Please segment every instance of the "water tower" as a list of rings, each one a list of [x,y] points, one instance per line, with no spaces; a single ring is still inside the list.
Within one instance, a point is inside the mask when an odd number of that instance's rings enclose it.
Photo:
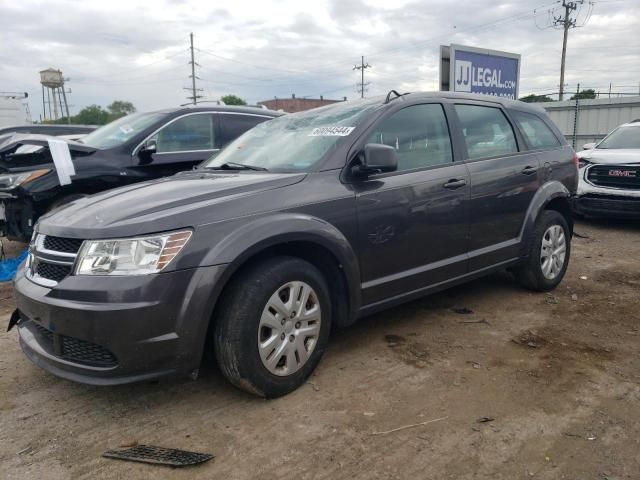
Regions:
[[[68,105],[64,88],[64,79],[61,71],[51,68],[40,71],[40,82],[42,86],[42,92],[44,120],[49,119],[56,120],[63,116],[63,106],[64,106],[68,124],[70,122]],[[47,117],[47,105],[49,114]],[[45,89],[46,91],[46,100],[45,97]]]

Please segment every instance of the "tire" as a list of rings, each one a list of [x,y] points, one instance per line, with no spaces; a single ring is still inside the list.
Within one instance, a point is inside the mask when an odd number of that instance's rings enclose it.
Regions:
[[[263,397],[272,398],[287,394],[301,386],[317,366],[325,350],[331,328],[331,306],[329,290],[323,275],[310,263],[295,257],[280,256],[262,261],[239,272],[224,293],[221,304],[214,317],[213,341],[216,358],[220,369],[227,379],[238,388]],[[301,295],[307,295],[308,301],[303,304],[294,300]],[[299,314],[305,308],[305,315]]]
[[[566,220],[562,214],[553,210],[544,210],[540,215],[536,222],[534,229],[528,241],[527,257],[524,264],[516,270],[516,276],[521,285],[530,290],[543,292],[553,290],[562,281],[569,263],[571,247],[571,234]],[[546,247],[543,259],[543,242]],[[564,246],[564,252],[561,251],[562,241]],[[560,258],[562,252],[565,256]]]

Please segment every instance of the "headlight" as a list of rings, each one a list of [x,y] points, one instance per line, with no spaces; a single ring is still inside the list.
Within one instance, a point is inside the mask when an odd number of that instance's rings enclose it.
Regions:
[[[181,231],[179,232],[127,239],[103,240],[89,240],[84,242],[79,254],[75,271],[75,275],[142,275],[160,272],[175,258],[185,245],[192,235],[192,231]]]
[[[591,163],[585,159],[581,158],[578,160],[578,168],[581,169],[585,168],[585,167]]]
[[[51,171],[48,169],[43,169],[39,170],[10,174],[0,175],[0,188],[10,189],[29,182],[34,180],[44,175]]]

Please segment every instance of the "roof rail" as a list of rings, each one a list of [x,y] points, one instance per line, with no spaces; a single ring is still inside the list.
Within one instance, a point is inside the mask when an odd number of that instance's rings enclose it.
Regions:
[[[402,96],[406,95],[410,92],[408,92],[401,94],[395,90],[393,89],[389,91],[386,97],[384,104],[387,104],[394,99],[399,98]],[[394,93],[395,97],[391,98],[392,93],[393,95]]]
[[[197,107],[199,104],[204,103],[214,103],[221,106],[226,106],[226,102],[225,104],[224,101],[220,100],[199,100],[195,105],[191,102],[180,104],[181,107]]]

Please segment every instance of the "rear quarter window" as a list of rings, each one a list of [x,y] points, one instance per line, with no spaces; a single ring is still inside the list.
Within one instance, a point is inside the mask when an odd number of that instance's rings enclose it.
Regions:
[[[557,148],[561,146],[561,143],[544,121],[537,116],[533,114],[517,111],[511,111],[512,117],[523,135],[527,143],[531,149],[542,149]]]

